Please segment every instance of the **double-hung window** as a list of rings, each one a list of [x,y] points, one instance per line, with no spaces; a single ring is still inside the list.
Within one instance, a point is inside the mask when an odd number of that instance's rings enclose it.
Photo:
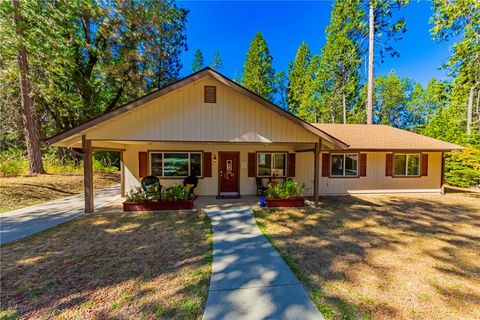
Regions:
[[[331,176],[337,177],[341,177],[358,176],[358,154],[331,154]]]
[[[271,176],[280,177],[286,177],[287,153],[257,153],[257,176],[262,177],[273,177]]]
[[[182,178],[193,174],[197,176],[202,176],[202,152],[150,152],[150,174],[160,177]]]
[[[420,154],[395,154],[393,160],[394,176],[420,176]]]

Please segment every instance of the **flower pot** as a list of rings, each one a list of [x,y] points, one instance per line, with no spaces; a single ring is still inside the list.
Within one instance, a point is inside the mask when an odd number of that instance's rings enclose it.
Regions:
[[[193,200],[181,200],[179,201],[161,201],[155,202],[151,201],[145,202],[123,202],[123,211],[127,212],[128,211],[151,211],[174,210],[182,210],[193,209],[194,204]]]
[[[303,207],[305,206],[305,202],[304,198],[292,198],[290,199],[267,199],[267,207]]]

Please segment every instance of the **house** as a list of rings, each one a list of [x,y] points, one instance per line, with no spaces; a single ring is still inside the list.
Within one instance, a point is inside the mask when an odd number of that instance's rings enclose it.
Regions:
[[[462,147],[388,126],[374,125],[310,124],[269,102],[212,69],[206,68],[166,87],[144,96],[125,105],[48,139],[47,143],[54,146],[73,148],[83,148],[85,157],[85,174],[86,212],[93,212],[92,149],[118,150],[121,154],[122,180],[122,194],[139,185],[141,178],[148,175],[157,175],[164,186],[180,182],[188,175],[194,174],[199,177],[198,195],[248,195],[256,193],[256,177],[291,177],[305,184],[317,204],[319,195],[334,195],[360,193],[441,192],[443,184],[444,153]]]

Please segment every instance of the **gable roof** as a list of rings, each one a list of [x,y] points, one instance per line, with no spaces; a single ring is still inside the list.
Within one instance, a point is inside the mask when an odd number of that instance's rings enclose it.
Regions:
[[[317,127],[308,123],[258,95],[223,75],[212,69],[207,67],[165,87],[157,90],[132,101],[118,108],[103,114],[71,129],[62,132],[45,140],[46,143],[51,145],[60,141],[82,133],[82,132],[103,122],[130,111],[160,97],[200,79],[204,77],[209,76],[241,93],[264,106],[295,123],[310,132],[334,144],[342,149],[348,148],[348,144],[333,136],[323,131]]]
[[[463,149],[463,147],[453,144],[404,130],[385,125],[349,124],[312,124],[317,128],[345,142],[349,145],[348,149],[363,150],[379,150],[390,151],[401,150],[405,151],[409,150],[426,151],[447,151]]]

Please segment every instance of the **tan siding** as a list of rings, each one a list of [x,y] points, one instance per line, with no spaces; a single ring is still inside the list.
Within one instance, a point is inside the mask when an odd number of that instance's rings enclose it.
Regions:
[[[87,131],[87,139],[155,141],[219,141],[242,142],[315,142],[318,138],[312,133],[229,87],[210,77],[206,77],[179,90],[172,92],[130,112],[107,121]],[[205,103],[203,97],[203,85],[217,85],[217,103]]]

